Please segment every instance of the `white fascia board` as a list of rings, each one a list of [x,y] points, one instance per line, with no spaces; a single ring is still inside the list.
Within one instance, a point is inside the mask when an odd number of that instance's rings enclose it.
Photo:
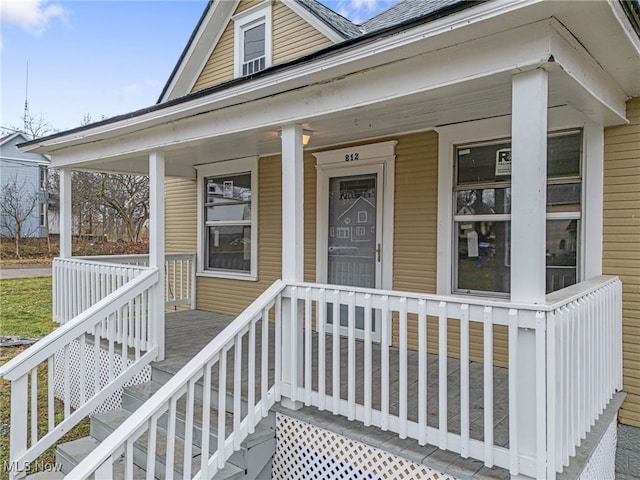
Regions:
[[[304,20],[334,43],[340,42],[347,39],[319,19],[304,7],[294,0],[281,0],[283,4],[290,9]]]
[[[640,56],[640,39],[633,28],[628,18],[621,5],[619,0],[608,0],[608,4],[612,10],[614,16],[626,38],[628,39],[630,44],[635,48],[636,56]]]
[[[217,45],[240,0],[215,1],[209,10],[179,67],[170,85],[161,100],[163,102],[186,95],[191,92],[200,73],[206,64],[211,54]]]
[[[552,18],[553,33],[550,38],[551,44],[551,51],[555,60],[567,75],[579,84],[593,97],[618,117],[622,123],[626,123],[626,103],[628,96],[588,53],[584,48],[561,23]]]
[[[314,83],[325,82],[334,78],[376,66],[375,57],[381,58],[388,62],[402,58],[402,54],[393,55],[393,50],[414,44],[428,44],[431,50],[435,50],[460,43],[460,37],[456,38],[457,34],[464,35],[465,29],[471,26],[530,5],[539,4],[541,0],[520,0],[509,3],[497,2],[487,2],[462,11],[396,34],[359,45],[340,53],[318,58],[313,61],[260,78],[201,97],[144,114],[58,137],[27,147],[24,151],[37,151],[42,147],[47,148],[46,152],[55,151],[55,147],[64,147],[87,141],[89,137],[101,138],[106,134],[118,134],[141,129],[169,121],[184,116],[186,112],[198,113],[204,111],[218,109],[290,90]],[[467,40],[473,39],[473,35],[468,35]]]
[[[276,131],[280,125],[291,123],[303,123],[311,118],[329,115],[438,89],[494,75],[511,74],[545,65],[550,55],[549,44],[549,20],[490,36],[472,43],[460,44],[428,54],[413,57],[347,76],[327,84],[319,84],[227,108],[219,109],[120,136],[115,139],[93,140],[89,139],[83,144],[65,148],[54,161],[57,165],[86,161],[87,158],[102,159],[237,133],[270,128]],[[529,47],[524,49],[521,42]]]

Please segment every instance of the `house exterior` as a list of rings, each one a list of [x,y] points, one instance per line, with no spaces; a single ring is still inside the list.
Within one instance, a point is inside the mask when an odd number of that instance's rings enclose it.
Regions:
[[[70,302],[60,286],[54,293],[54,312],[63,327],[30,358],[44,361],[72,341],[85,346],[85,332],[137,349],[127,378],[113,375],[102,391],[109,395],[152,361],[162,360],[173,339],[164,335],[163,288],[183,267],[165,267],[165,254],[195,252],[195,309],[236,316],[235,320],[71,472],[75,478],[112,475],[112,465],[123,451],[127,469],[151,460],[134,460],[134,441],[143,432],[154,440],[165,412],[172,426],[179,397],[191,403],[199,384],[213,386],[214,395],[202,394],[205,404],[225,405],[234,418],[230,429],[219,412],[216,448],[202,432],[202,462],[192,471],[211,478],[273,407],[278,409],[278,432],[306,432],[278,436],[272,473],[284,479],[306,458],[305,473],[321,478],[328,462],[365,475],[384,475],[371,464],[400,465],[399,478],[457,476],[449,467],[430,461],[425,449],[478,464],[472,474],[540,478],[601,478],[612,475],[616,421],[640,428],[639,345],[640,212],[640,29],[637,2],[516,2],[404,1],[361,25],[354,25],[314,0],[209,2],[156,106],[23,144],[23,151],[49,154],[61,173],[61,256],[56,265],[59,285],[77,285],[83,301]],[[146,267],[126,267],[124,279],[101,291],[97,267],[71,257],[70,172],[74,167],[148,174],[151,180],[150,253]],[[355,442],[331,431],[325,412],[394,437],[386,443]],[[27,395],[27,376],[34,361],[25,356],[2,368],[2,374]],[[11,458],[30,459],[39,451],[38,439],[27,442],[27,412]],[[102,400],[97,379],[92,395],[89,389],[68,422],[92,411]],[[415,452],[380,463],[394,441],[417,441]],[[317,446],[334,441],[356,452],[349,461]],[[193,453],[190,446],[197,433],[185,433],[184,455]],[[248,374],[239,367],[246,353]]]
[[[4,136],[0,140],[0,188],[13,187],[11,197],[17,201],[13,215],[3,214],[3,218],[0,224],[0,235],[7,237],[13,237],[15,233],[15,218],[23,223],[20,233],[22,237],[42,238],[47,235],[46,221],[47,223],[45,194],[47,178],[47,169],[50,163],[49,159],[46,155],[23,152],[16,146],[29,140],[24,134],[18,132]]]

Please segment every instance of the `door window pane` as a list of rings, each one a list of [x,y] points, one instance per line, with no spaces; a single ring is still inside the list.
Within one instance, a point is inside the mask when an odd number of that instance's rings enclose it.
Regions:
[[[575,220],[551,220],[547,221],[546,243],[546,287],[547,293],[557,290],[576,283],[577,271],[577,261],[578,239],[579,221]]]

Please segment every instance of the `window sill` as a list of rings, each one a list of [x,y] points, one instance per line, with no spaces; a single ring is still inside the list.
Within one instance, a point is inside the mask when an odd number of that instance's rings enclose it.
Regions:
[[[245,274],[228,272],[220,271],[199,271],[195,273],[197,277],[215,278],[235,280],[250,281],[258,281],[258,277],[254,274]]]

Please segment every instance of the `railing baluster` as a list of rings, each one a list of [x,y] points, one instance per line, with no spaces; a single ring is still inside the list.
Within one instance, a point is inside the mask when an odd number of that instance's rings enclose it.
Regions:
[[[165,478],[172,479],[174,476],[175,440],[176,436],[177,403],[177,395],[174,395],[169,401],[169,407],[167,425],[165,473]],[[155,458],[155,445],[149,447],[151,448],[147,455],[153,455]]]
[[[364,307],[364,382],[364,425],[367,426],[371,425],[372,413],[372,296],[368,292],[365,296]]]
[[[386,295],[381,298],[381,360],[381,423],[380,427],[383,431],[387,431],[389,427],[389,347],[390,343],[389,332],[391,327],[390,323],[389,306],[389,299]]]
[[[234,432],[239,432],[241,420],[241,402],[242,360],[242,338],[240,334],[238,334],[235,339],[234,346],[234,366],[233,364],[234,379],[233,418],[233,447],[237,452],[240,448],[240,437]],[[252,408],[251,404],[248,408]]]
[[[130,479],[134,478],[133,474],[133,470],[134,456],[133,451],[134,441],[130,439],[126,441],[126,445],[125,461],[124,478],[126,479]]]
[[[262,416],[266,417],[268,413],[267,403],[268,387],[269,359],[269,309],[265,307],[262,314],[262,330],[261,353],[261,402]]]
[[[427,441],[427,423],[428,418],[427,397],[427,385],[428,381],[427,366],[427,301],[421,298],[418,303],[418,443],[422,446],[426,445]]]
[[[338,290],[334,290],[334,298],[332,314],[333,329],[332,348],[333,359],[332,370],[332,391],[333,401],[332,399],[333,414],[336,415],[339,413],[340,395],[340,313],[339,304],[340,298]]]
[[[48,431],[54,430],[55,425],[55,411],[54,407],[55,389],[55,367],[54,362],[55,354],[52,355],[47,358],[47,413]]]
[[[447,306],[445,302],[439,302],[439,356],[439,414],[439,447],[443,449],[447,449],[447,378],[448,373],[447,346],[447,314],[446,312]]]
[[[305,397],[305,405],[311,405],[312,391],[312,322],[311,305],[312,307],[311,292],[311,288],[305,288],[304,313],[305,330],[304,339],[305,343],[304,352],[304,375]]]
[[[31,418],[31,446],[35,445],[38,440],[38,411],[37,388],[38,376],[37,367],[32,369],[30,374],[31,380],[31,412],[30,410]]]
[[[326,403],[326,340],[325,336],[326,320],[326,309],[327,305],[326,300],[326,289],[319,289],[319,299],[317,304],[318,308],[318,313],[316,319],[318,334],[318,390],[319,398],[318,409],[321,411],[325,409]]]
[[[557,328],[555,311],[547,313],[546,349],[547,355],[546,394],[547,412],[547,443],[546,447],[547,465],[547,469],[546,476],[551,480],[555,479],[556,455],[555,451],[557,443],[556,418],[557,413],[556,380],[557,371],[556,358],[556,332]]]
[[[299,342],[298,332],[301,320],[298,316],[298,289],[294,285],[291,289],[290,309],[289,313],[291,331],[289,333],[291,340],[289,354],[289,371],[291,372],[290,377],[290,399],[294,402],[298,400],[298,374],[303,367],[299,365],[298,352],[298,340]]]
[[[71,403],[70,398],[70,362],[69,345],[64,346],[64,376],[63,383],[64,393],[63,397],[64,407],[64,418],[66,419],[70,414]]]
[[[483,314],[484,348],[483,352],[484,354],[484,439],[484,461],[486,466],[490,468],[493,467],[494,422],[493,405],[493,313],[493,309],[490,307],[485,307]]]
[[[461,315],[460,322],[460,424],[461,446],[460,453],[463,458],[469,457],[469,423],[470,417],[469,386],[470,382],[469,369],[469,305],[463,304],[460,308]]]
[[[403,439],[407,437],[407,426],[408,380],[407,370],[408,368],[408,351],[407,300],[404,296],[400,300],[399,325],[400,336],[399,355],[399,419],[400,423],[399,428],[399,437]]]
[[[149,427],[148,440],[149,450],[152,448],[155,449],[155,445],[157,444],[157,433],[158,415],[155,415],[150,418],[149,423]],[[156,454],[151,455],[151,451],[147,452],[146,471],[146,476],[147,480],[155,480],[155,474]],[[207,455],[202,455],[204,459]]]
[[[209,360],[203,368],[203,383],[202,406],[201,448],[201,478],[209,479],[209,466],[210,436],[212,381],[211,381],[213,362]]]
[[[256,374],[255,369],[256,359],[256,324],[259,318],[257,317],[252,319],[249,326],[248,345],[248,388],[247,397],[248,401],[247,428],[248,433],[251,434],[254,432],[255,422],[254,416],[255,412],[255,390]]]
[[[218,467],[220,469],[224,468],[225,460],[225,441],[226,401],[226,388],[227,352],[223,349],[220,353],[219,361],[218,394],[218,433],[217,437]]]
[[[518,475],[520,471],[519,437],[518,418],[519,414],[518,407],[518,371],[519,367],[518,362],[518,309],[510,309],[508,315],[508,375],[509,429],[509,471],[512,476]]]
[[[184,442],[183,471],[183,478],[191,478],[191,468],[192,460],[193,440],[194,418],[195,394],[195,384],[198,379],[197,377],[192,377],[187,385],[186,402]],[[206,456],[206,451],[202,451],[201,455]],[[202,408],[207,410],[207,406],[203,404]]]
[[[545,421],[547,412],[546,403],[546,358],[545,354],[546,340],[545,342],[546,317],[545,313],[540,311],[536,313],[536,328],[535,332],[536,354],[536,418],[538,419],[536,423],[536,438],[537,478],[545,478],[547,471],[546,466],[547,462],[546,455],[546,426]]]
[[[347,372],[348,386],[347,390],[348,406],[347,418],[350,420],[354,420],[356,407],[355,403],[356,363],[355,338],[356,319],[355,298],[355,293],[351,291],[348,295],[348,335]]]
[[[79,375],[80,389],[79,393],[80,399],[80,404],[84,404],[86,400],[86,364],[85,345],[86,341],[85,339],[86,335],[84,333],[80,336],[79,343],[79,368],[80,372]]]
[[[281,326],[282,322],[282,299],[281,295],[277,295],[275,303],[275,331],[274,335],[275,353],[275,401],[279,402],[281,399],[281,386],[282,380],[281,376],[282,366],[282,330]]]

